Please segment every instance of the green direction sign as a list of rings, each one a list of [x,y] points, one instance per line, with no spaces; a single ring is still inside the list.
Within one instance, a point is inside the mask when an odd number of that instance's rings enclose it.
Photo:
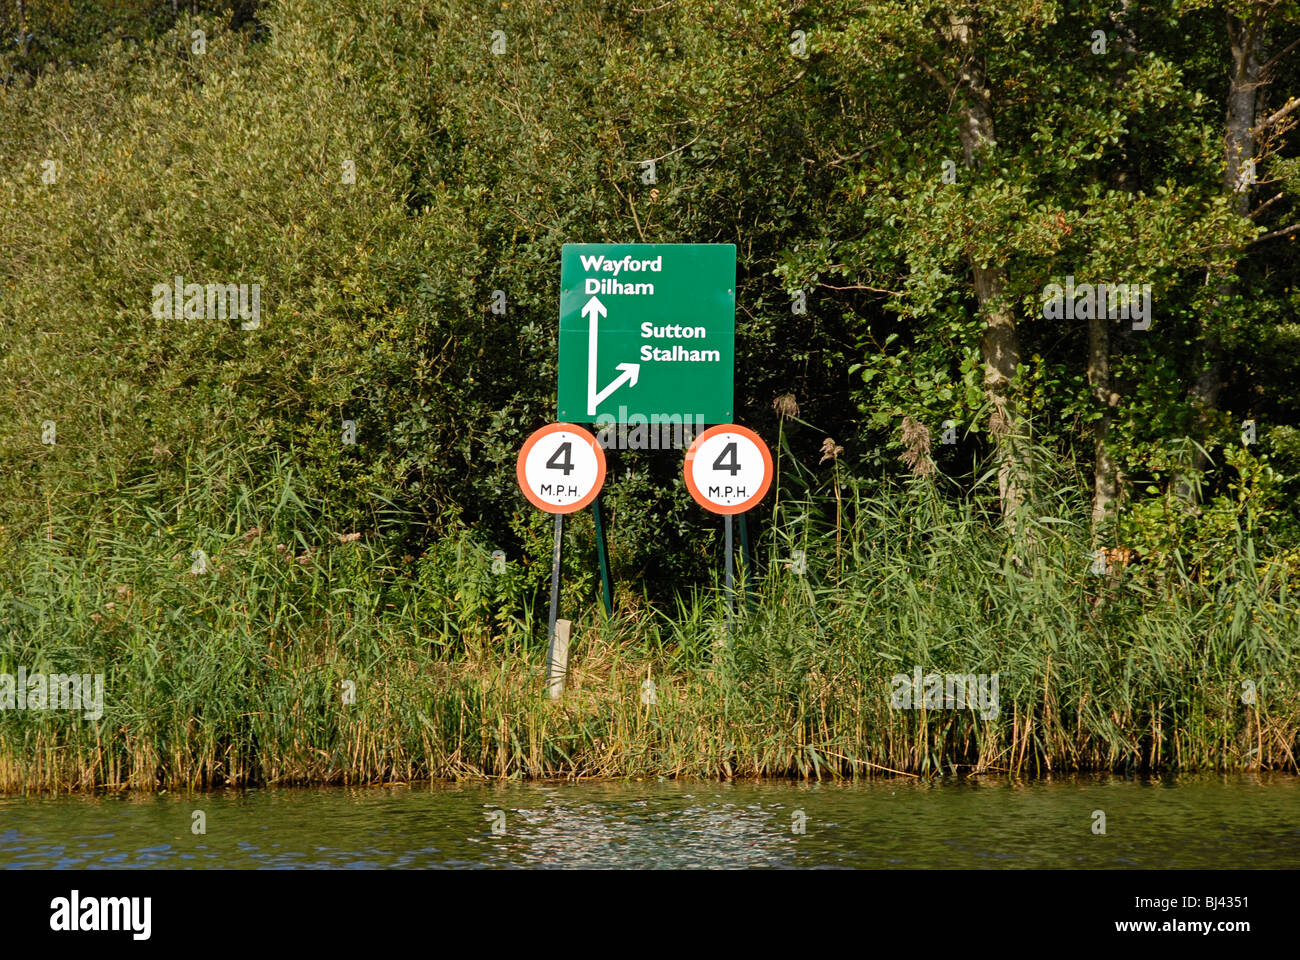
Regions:
[[[565,244],[562,249],[557,414],[561,422],[654,422],[729,423],[733,418],[736,246],[729,244]]]

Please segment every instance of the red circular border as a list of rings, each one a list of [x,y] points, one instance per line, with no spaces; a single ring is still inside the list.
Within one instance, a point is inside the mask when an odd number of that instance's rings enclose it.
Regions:
[[[526,498],[537,508],[550,514],[569,514],[584,508],[592,503],[602,488],[606,473],[606,461],[603,449],[592,434],[582,427],[571,423],[560,422],[547,425],[537,430],[527,438],[517,458],[516,471],[517,481]],[[553,433],[566,431],[584,436],[595,453],[597,464],[597,478],[592,490],[580,500],[563,507],[557,507],[536,498],[527,483],[525,469],[527,457],[534,445],[544,437]]]
[[[772,483],[774,471],[773,461],[769,448],[759,435],[745,427],[734,424],[721,424],[710,428],[698,436],[687,450],[683,471],[686,485],[693,499],[705,509],[711,512],[722,515],[742,513],[754,506],[766,495]],[[755,443],[761,452],[765,467],[764,481],[756,494],[739,504],[727,507],[721,506],[708,500],[700,494],[694,482],[690,468],[696,454],[697,449],[703,442],[720,433],[738,433]]]

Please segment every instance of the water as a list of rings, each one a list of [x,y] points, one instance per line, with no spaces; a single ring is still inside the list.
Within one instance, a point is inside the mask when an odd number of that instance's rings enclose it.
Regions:
[[[434,785],[363,788],[277,789],[186,794],[0,798],[0,867],[81,868],[525,868],[529,867],[746,868],[1295,868],[1300,866],[1300,779],[1285,775],[1134,780],[1117,777],[1069,778],[1023,782],[984,778],[940,781],[891,780],[852,784],[653,782]],[[191,833],[194,810],[206,814],[206,835]],[[1106,835],[1092,833],[1096,809],[1105,813]],[[802,810],[806,833],[793,831]]]

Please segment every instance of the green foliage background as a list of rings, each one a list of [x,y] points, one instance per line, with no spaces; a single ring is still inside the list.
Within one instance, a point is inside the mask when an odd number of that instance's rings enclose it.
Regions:
[[[0,0],[0,669],[105,672],[110,696],[100,721],[49,710],[0,714],[0,790],[529,775],[713,776],[1153,766],[1294,767],[1300,743],[1294,584],[1300,573],[1300,293],[1296,282],[1300,139],[1284,123],[1257,172],[1254,219],[1237,213],[1223,186],[1228,13],[1267,17],[1275,63],[1259,112],[1283,111],[1300,89],[1299,6],[1291,0],[742,2],[365,0]],[[769,439],[779,466],[772,494],[749,518],[761,561],[753,608],[722,645],[717,524],[686,496],[679,453],[612,451],[606,491],[618,601],[613,619],[598,614],[591,514],[570,520],[563,609],[576,623],[570,691],[559,704],[540,698],[552,525],[517,492],[513,464],[522,439],[553,416],[560,246],[569,242],[732,242],[738,247],[737,418]],[[1152,284],[1152,329],[1109,328],[1117,406],[1108,443],[1123,476],[1118,527],[1101,540],[1090,527],[1094,426],[1103,413],[1089,391],[1087,322],[1043,319],[1042,288],[1071,274],[1079,281]],[[1016,398],[1033,426],[1033,491],[1024,525],[1001,526],[972,263],[1002,266],[1022,348]],[[1001,716],[891,710],[888,675],[913,666],[1005,675]],[[152,288],[180,275],[188,282],[261,284],[262,324],[154,318]],[[952,79],[971,64],[949,29],[956,18],[975,23],[997,131],[988,163],[966,166]],[[1204,426],[1188,399],[1208,332],[1222,345],[1226,388]],[[1173,478],[1194,438],[1212,454],[1198,509],[1175,495]],[[929,428],[933,476],[902,462],[904,416]],[[1124,574],[1090,574],[1091,549],[1128,545],[1145,561]],[[661,690],[655,712],[639,699],[651,675]]]
[[[1300,467],[1295,234],[1250,246],[1258,227],[1231,213],[1220,188],[1227,56],[1220,3],[1132,4],[1129,15],[1141,54],[1092,53],[1090,31],[1113,22],[1112,4],[1025,1],[979,4],[998,113],[998,163],[945,184],[942,165],[961,156],[951,99],[922,69],[944,55],[925,27],[942,3],[753,3],[515,2],[484,5],[416,0],[242,4],[70,3],[5,4],[0,96],[0,545],[54,538],[73,544],[145,497],[160,522],[224,530],[242,495],[286,465],[330,532],[361,531],[413,557],[467,528],[476,543],[532,565],[545,561],[548,531],[516,492],[512,463],[522,438],[552,416],[560,244],[571,241],[733,242],[738,248],[738,418],[777,442],[776,396],[794,394],[801,410],[781,436],[794,463],[788,485],[827,493],[834,467],[877,482],[900,474],[898,420],[959,423],[960,443],[933,448],[952,495],[986,497],[978,313],[969,281],[969,252],[1006,263],[1025,350],[1020,384],[1040,443],[1087,482],[1094,410],[1085,382],[1086,324],[1038,317],[1039,290],[1064,275],[1154,284],[1153,331],[1117,334],[1114,363],[1125,394],[1113,440],[1129,481],[1122,540],[1149,551],[1185,548],[1207,557],[1244,517],[1276,553],[1300,543],[1295,494]],[[713,525],[686,497],[673,454],[616,454],[608,488],[616,575],[635,587],[698,582],[716,562]],[[1193,422],[1183,394],[1196,364],[1195,327],[1222,272],[1240,276],[1236,299],[1216,309],[1232,376],[1214,437],[1206,507],[1194,522],[1169,507],[1171,461]],[[150,289],[171,279],[262,284],[262,325],[153,319]],[[1266,219],[1274,228],[1294,219],[1298,145],[1290,132],[1260,177],[1280,198]],[[1296,56],[1281,64],[1265,101],[1276,108],[1298,86]],[[826,436],[846,447],[839,464],[817,464]],[[1245,449],[1237,436],[1244,418],[1258,421],[1259,444]],[[1278,14],[1278,46],[1299,29],[1288,7]],[[340,443],[343,419],[357,422],[357,445]],[[790,311],[793,290],[807,290],[807,314]],[[489,310],[496,289],[508,296],[504,317]],[[791,52],[793,30],[806,33],[807,55]],[[40,443],[45,420],[57,424],[57,444]],[[344,161],[355,163],[356,184],[341,183]],[[43,161],[55,162],[56,183],[42,182]],[[647,159],[656,160],[657,183],[642,180]]]

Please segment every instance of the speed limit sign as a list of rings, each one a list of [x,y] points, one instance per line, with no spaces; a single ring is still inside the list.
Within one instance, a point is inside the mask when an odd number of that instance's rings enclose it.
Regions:
[[[581,427],[568,423],[554,423],[535,431],[524,443],[517,460],[517,478],[523,492],[533,505],[546,512],[554,514],[568,514],[584,508],[596,498],[605,479],[606,467],[604,452],[592,434]]]
[[[684,472],[686,485],[693,498],[708,511],[725,515],[742,513],[757,504],[769,489],[773,474],[773,463],[770,451],[762,439],[750,429],[733,424],[723,424],[708,429],[693,442],[686,454]]]

